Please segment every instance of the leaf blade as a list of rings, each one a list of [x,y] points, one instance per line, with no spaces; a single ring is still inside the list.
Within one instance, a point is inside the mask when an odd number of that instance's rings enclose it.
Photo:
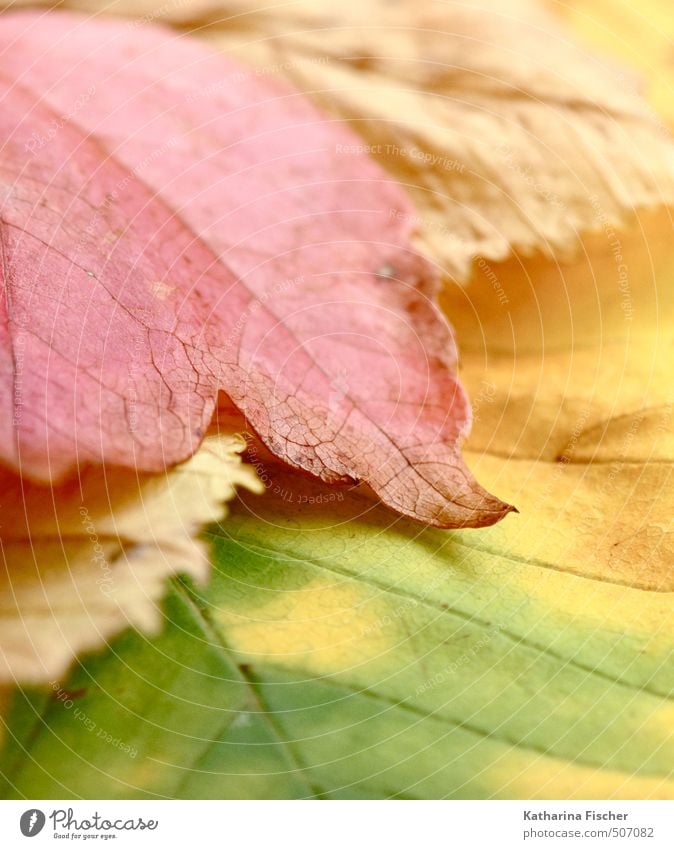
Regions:
[[[123,197],[126,215],[147,217],[115,253],[116,262],[134,266],[121,296],[115,274],[95,289],[103,299],[118,298],[135,319],[111,357],[100,338],[85,336],[83,342],[106,391],[97,410],[77,409],[84,445],[73,439],[72,399],[62,397],[58,374],[37,390],[39,402],[23,411],[32,423],[21,443],[22,473],[48,477],[72,468],[75,458],[157,470],[190,454],[203,433],[219,389],[227,393],[269,448],[290,464],[328,480],[365,480],[392,508],[438,526],[473,526],[497,522],[513,509],[479,487],[460,457],[460,444],[470,427],[470,406],[455,373],[455,349],[451,330],[434,303],[434,268],[409,246],[409,223],[393,212],[409,208],[404,193],[358,150],[357,140],[295,93],[246,75],[233,86],[220,86],[223,74],[242,75],[240,68],[197,44],[156,29],[89,20],[63,12],[47,15],[15,13],[1,17],[3,70],[68,118],[51,144],[37,145],[35,164],[60,173],[64,142],[102,158],[97,167],[126,168],[127,176],[109,174],[108,195],[130,185],[133,198]],[[82,67],[62,64],[77,53],[97,94],[77,110]],[[141,374],[129,385],[119,373],[128,347],[137,349]],[[77,309],[71,310],[80,332],[62,333],[62,361],[78,362],[72,339],[84,338]],[[113,233],[97,218],[95,275],[109,258],[103,246]],[[137,314],[145,308],[148,284],[154,298],[148,340]],[[82,270],[66,296],[71,307],[79,305],[87,275]],[[11,420],[6,420],[6,460],[18,465]],[[129,395],[136,395],[139,424],[135,440],[128,423]],[[53,315],[45,315],[42,336],[54,336]],[[53,82],[53,64],[71,69]],[[141,259],[148,263],[147,275],[134,273]],[[33,209],[23,230],[42,215]],[[48,439],[60,439],[50,459]],[[14,274],[27,267],[15,257]],[[191,264],[200,270],[193,289]],[[40,415],[46,391],[48,416]],[[28,51],[34,60],[24,69]],[[105,195],[103,184],[92,191]]]

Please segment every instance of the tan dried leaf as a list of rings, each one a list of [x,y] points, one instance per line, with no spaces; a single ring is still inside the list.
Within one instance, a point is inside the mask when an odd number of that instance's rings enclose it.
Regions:
[[[202,526],[224,516],[223,501],[232,498],[238,485],[259,492],[263,487],[251,468],[242,463],[240,454],[245,442],[237,435],[210,436],[190,460],[164,475],[138,477],[130,471],[89,468],[77,479],[54,488],[35,486],[6,472],[0,478],[0,502],[2,506],[2,552],[0,580],[0,682],[36,683],[60,676],[76,654],[96,647],[130,625],[150,633],[159,630],[163,617],[160,603],[168,576],[183,573],[201,583],[209,573],[209,562],[204,545],[196,536]]]
[[[603,220],[618,225],[632,209],[672,203],[674,196],[674,153],[667,134],[639,96],[629,73],[578,48],[535,3],[484,1],[479,2],[402,4],[396,7],[381,0],[352,1],[335,6],[328,3],[294,3],[243,15],[245,3],[225,2],[220,22],[203,31],[228,52],[257,65],[262,72],[288,76],[325,108],[351,121],[378,159],[410,189],[419,210],[418,223],[424,246],[454,278],[465,278],[475,255],[495,260],[506,258],[512,249],[566,258],[576,247],[580,232],[599,229]]]

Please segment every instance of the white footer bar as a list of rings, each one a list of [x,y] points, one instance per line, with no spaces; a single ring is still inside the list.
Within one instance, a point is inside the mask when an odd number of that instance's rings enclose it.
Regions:
[[[25,847],[86,845],[124,847],[185,846],[189,849],[240,847],[286,849],[406,849],[417,846],[453,849],[530,847],[645,847],[649,849],[674,848],[674,801],[597,802],[445,801],[344,801],[329,802],[231,801],[101,801],[0,801],[0,847]]]

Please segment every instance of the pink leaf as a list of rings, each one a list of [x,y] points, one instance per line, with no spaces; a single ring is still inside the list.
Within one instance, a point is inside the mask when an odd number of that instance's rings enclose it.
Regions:
[[[411,211],[403,192],[361,151],[358,137],[314,108],[300,95],[164,29],[53,12],[7,14],[0,17],[0,232],[5,300],[2,311],[0,460],[29,477],[51,481],[90,461],[156,471],[185,458],[197,448],[221,390],[227,393],[268,447],[282,459],[327,481],[364,480],[390,507],[422,521],[446,527],[486,525],[512,510],[478,486],[460,457],[459,444],[471,425],[469,405],[455,374],[455,349],[450,329],[434,304],[434,270],[409,245]]]

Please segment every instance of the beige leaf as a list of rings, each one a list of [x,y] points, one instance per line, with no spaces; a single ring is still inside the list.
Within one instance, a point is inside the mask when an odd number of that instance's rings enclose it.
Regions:
[[[202,542],[194,537],[202,526],[223,517],[223,501],[233,497],[236,485],[260,492],[262,486],[251,468],[241,463],[240,452],[245,444],[240,436],[220,435],[207,438],[200,450],[188,462],[162,475],[138,477],[130,471],[87,468],[79,478],[52,488],[35,486],[5,472],[0,479],[2,514],[2,571],[0,575],[0,682],[36,683],[60,676],[77,653],[97,647],[128,625],[149,632],[157,631],[162,625],[161,599],[168,576],[182,573],[202,582],[209,573],[209,561]]]
[[[250,29],[229,20],[205,30],[221,47],[268,72],[286,75],[333,113],[350,120],[380,161],[411,190],[419,211],[419,224],[426,249],[456,278],[465,278],[474,255],[496,260],[505,258],[513,247],[526,255],[536,250],[548,255],[567,256],[582,230],[598,230],[597,211],[617,225],[632,208],[672,203],[674,158],[667,134],[636,93],[629,73],[576,47],[533,3],[496,2],[401,4],[397,7],[379,0],[340,3],[338,15],[332,3],[275,6],[277,21],[270,21],[269,11],[244,17]],[[240,10],[231,2],[224,5],[222,17]]]

